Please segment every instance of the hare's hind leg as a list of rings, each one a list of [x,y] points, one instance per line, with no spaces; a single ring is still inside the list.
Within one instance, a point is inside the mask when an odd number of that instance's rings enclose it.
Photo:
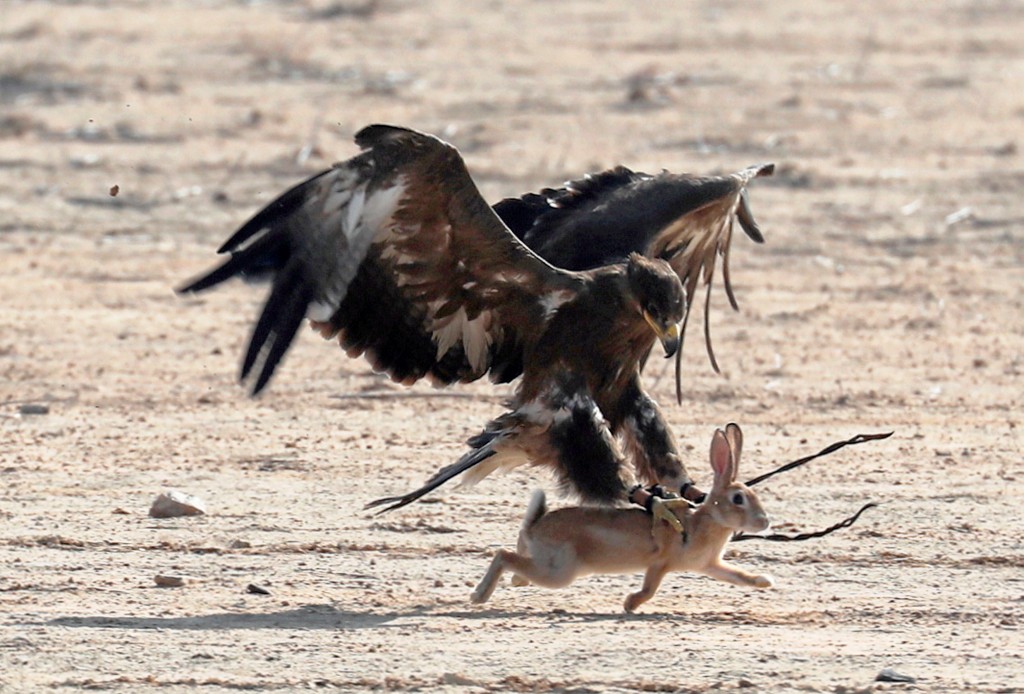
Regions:
[[[483,603],[491,596],[502,573],[507,570],[523,578],[527,582],[549,588],[560,588],[569,585],[576,576],[577,568],[574,556],[556,552],[549,556],[545,554],[542,558],[525,557],[507,550],[499,550],[490,567],[471,597],[474,603]]]
[[[515,556],[514,553],[503,550],[498,550],[493,559],[485,575],[481,580],[471,596],[471,602],[478,604],[485,602],[490,598],[496,587],[497,583],[505,569],[506,561],[509,556]]]
[[[491,597],[501,576],[506,570],[511,571],[518,577],[522,577],[523,585],[528,585],[531,581],[545,585],[549,585],[548,572],[535,565],[534,561],[529,557],[502,549],[497,552],[487,572],[471,596],[471,602],[479,604],[485,602]]]
[[[517,551],[520,556],[529,556],[529,551],[525,532],[520,532],[517,543]],[[511,585],[517,587],[521,587],[530,585],[530,581],[521,575],[519,574],[514,574],[511,578]]]

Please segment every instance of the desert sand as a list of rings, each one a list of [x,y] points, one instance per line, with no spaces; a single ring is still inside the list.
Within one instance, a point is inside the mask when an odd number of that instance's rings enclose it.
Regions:
[[[0,691],[286,691],[296,689],[462,691],[1024,691],[1024,507],[1021,417],[1024,365],[1024,7],[1018,2],[562,2],[256,1],[4,1],[0,18]],[[736,420],[747,434],[741,476],[750,476],[854,434],[893,430],[892,439],[853,447],[765,483],[758,491],[780,533],[820,528],[872,501],[883,502],[853,527],[814,542],[735,544],[734,561],[776,579],[772,590],[753,591],[677,574],[634,616],[620,610],[641,576],[597,576],[561,591],[501,586],[487,605],[473,606],[468,597],[497,547],[512,546],[531,490],[540,487],[561,504],[547,475],[526,469],[467,489],[445,488],[425,502],[379,518],[361,510],[370,499],[410,489],[463,451],[463,441],[501,410],[509,386],[399,387],[305,330],[265,395],[251,400],[236,382],[239,359],[265,289],[236,283],[202,297],[180,298],[172,289],[217,261],[215,247],[274,194],[354,152],[352,133],[371,122],[398,123],[439,134],[460,148],[487,199],[494,201],[620,163],[638,169],[722,173],[773,160],[777,175],[751,185],[751,203],[768,243],[733,240],[732,275],[741,311],[716,292],[709,315],[722,375],[708,366],[696,313],[685,345],[684,402],[675,405],[670,374],[659,359],[645,374],[702,482],[710,479],[706,453],[714,427]],[[208,513],[192,518],[150,519],[148,505],[165,488],[201,496]],[[885,668],[917,680],[909,685],[874,681]],[[182,587],[156,587],[155,575],[180,576]]]

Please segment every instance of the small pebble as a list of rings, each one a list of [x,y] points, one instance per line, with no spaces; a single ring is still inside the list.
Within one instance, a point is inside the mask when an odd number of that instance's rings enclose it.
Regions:
[[[49,408],[47,405],[39,404],[33,404],[24,404],[19,407],[19,413],[22,415],[45,415],[49,413]]]
[[[258,585],[254,584],[249,584],[246,589],[246,592],[251,594],[266,595],[270,595],[270,591]]]
[[[443,675],[441,679],[442,682],[447,685],[464,686],[474,686],[479,685],[479,683],[463,674],[459,673],[449,672]]]
[[[914,683],[917,681],[915,677],[908,675],[902,674],[890,668],[885,668],[876,676],[875,681],[884,682],[909,683]]]
[[[946,216],[944,221],[947,226],[952,226],[959,223],[973,218],[974,212],[972,208],[968,206],[969,207],[964,207]]]
[[[170,490],[159,495],[154,501],[149,510],[149,516],[156,518],[166,518],[201,515],[205,514],[205,503],[197,497],[175,490]]]
[[[154,576],[154,582],[157,586],[164,587],[182,587],[185,582],[183,578],[179,576],[159,575]]]

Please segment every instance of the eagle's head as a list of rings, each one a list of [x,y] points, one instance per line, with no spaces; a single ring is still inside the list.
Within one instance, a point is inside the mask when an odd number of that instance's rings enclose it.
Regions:
[[[679,346],[681,337],[679,325],[684,316],[686,305],[686,298],[684,290],[677,274],[666,261],[648,258],[637,253],[631,253],[628,259],[626,269],[629,286],[643,316],[663,345],[667,357],[673,356]]]

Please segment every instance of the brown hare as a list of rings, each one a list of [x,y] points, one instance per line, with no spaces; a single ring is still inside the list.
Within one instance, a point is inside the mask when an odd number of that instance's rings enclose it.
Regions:
[[[711,444],[710,459],[714,475],[713,486],[705,501],[694,510],[685,501],[667,502],[683,523],[684,532],[680,534],[668,522],[655,518],[638,508],[570,507],[547,513],[544,492],[536,491],[527,510],[519,537],[517,552],[499,550],[471,598],[475,604],[489,600],[503,571],[513,572],[513,585],[535,584],[551,588],[567,587],[579,576],[595,573],[628,573],[647,569],[641,590],[628,596],[623,607],[630,613],[654,595],[665,575],[673,571],[690,571],[739,585],[766,588],[774,584],[769,576],[752,574],[721,560],[725,545],[735,531],[759,532],[769,527],[769,519],[753,491],[736,480],[743,436],[738,425],[730,423],[724,431],[716,430]]]

